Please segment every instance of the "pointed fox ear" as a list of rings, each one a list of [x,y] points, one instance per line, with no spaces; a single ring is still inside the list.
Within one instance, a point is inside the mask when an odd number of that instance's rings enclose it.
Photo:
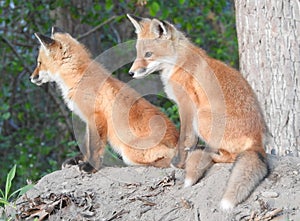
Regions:
[[[135,32],[138,34],[140,32],[141,32],[142,29],[140,23],[140,22],[144,19],[133,15],[127,14],[127,16],[131,22],[134,26],[136,30]]]
[[[39,41],[44,49],[48,50],[49,46],[53,45],[55,42],[55,40],[46,36],[43,35],[39,33],[34,33],[36,37]]]
[[[164,21],[160,21],[156,19],[153,19],[151,23],[150,28],[151,32],[154,33],[157,38],[170,39],[172,38],[172,34],[174,27],[168,23]]]
[[[51,37],[54,37],[52,36],[56,33],[67,33],[60,28],[55,26],[53,26],[52,29],[51,33]]]

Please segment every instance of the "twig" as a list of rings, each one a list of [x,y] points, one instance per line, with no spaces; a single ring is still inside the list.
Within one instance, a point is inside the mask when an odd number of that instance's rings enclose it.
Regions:
[[[268,221],[266,220],[271,220],[272,218],[277,216],[277,215],[283,211],[283,209],[282,208],[278,208],[271,211],[268,211],[264,213],[259,216],[254,218],[254,221],[259,221],[264,220]]]
[[[164,191],[162,190],[160,190],[155,193],[153,193],[142,195],[142,197],[154,197],[158,195]]]
[[[104,25],[110,22],[116,18],[121,16],[116,16],[114,15],[98,25],[87,32],[83,34],[78,37],[77,36],[77,40],[80,40],[88,36],[99,29],[100,28]]]
[[[174,186],[176,178],[175,177],[175,170],[173,170],[170,175],[165,176],[163,179],[158,182],[155,186],[151,186],[151,190],[154,190],[161,186],[163,187],[170,186]]]
[[[13,111],[13,107],[16,101],[16,96],[18,87],[17,86],[21,77],[25,75],[24,74],[27,72],[24,70],[23,71],[19,73],[17,77],[14,77],[14,78],[10,86],[12,88],[12,92],[10,97],[9,100],[10,100],[9,103],[9,111],[12,115]],[[18,126],[10,123],[10,124],[13,128],[17,130],[18,128],[19,130]]]
[[[34,46],[35,45],[31,44],[19,42],[14,41],[13,44],[14,45],[24,47],[33,48]]]
[[[116,37],[118,45],[120,42],[121,44],[121,39],[119,34],[117,30],[115,29],[113,25],[112,24],[111,28]]]
[[[272,218],[282,212],[284,210],[282,208],[278,208],[272,211],[270,211],[266,214],[266,218]]]
[[[157,205],[157,204],[143,198],[139,197],[136,198],[136,199],[143,202],[145,204],[143,205],[153,206]]]
[[[105,219],[105,221],[111,221],[120,216],[126,213],[129,213],[129,211],[127,210],[122,209],[122,210],[116,213],[111,217],[109,219]]]
[[[26,70],[27,72],[31,73],[32,71],[32,70],[23,60],[23,59],[17,51],[14,46],[8,39],[3,36],[1,36],[2,40],[10,47],[13,52],[17,57],[20,61]]]
[[[180,208],[176,207],[170,210],[164,214],[162,216],[158,221],[166,220],[164,218],[169,214],[174,211]]]
[[[200,221],[199,211],[197,207],[195,207],[194,210],[194,217],[195,221]]]
[[[151,206],[147,206],[149,207],[142,208],[139,214],[140,217],[145,213],[152,209],[152,207]]]
[[[22,64],[25,70],[24,70],[20,73],[19,73],[17,77],[15,77],[11,84],[12,90],[13,90],[9,100],[9,111],[12,115],[13,111],[13,104],[14,104],[16,100],[17,88],[18,83],[21,77],[25,75],[26,72],[31,73],[32,71],[32,69],[25,63],[23,59],[18,52],[14,46],[8,39],[3,36],[1,36],[2,40],[7,44],[12,51]],[[15,129],[19,129],[17,128],[16,126],[15,128],[13,124],[9,124]]]

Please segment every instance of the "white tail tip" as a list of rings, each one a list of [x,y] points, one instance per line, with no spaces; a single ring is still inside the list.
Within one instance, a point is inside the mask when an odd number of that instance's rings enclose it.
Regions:
[[[230,201],[227,199],[222,199],[220,203],[220,208],[224,211],[229,212],[234,208],[234,204]]]
[[[184,182],[184,188],[189,187],[190,187],[194,184],[192,180],[188,178],[186,178]]]

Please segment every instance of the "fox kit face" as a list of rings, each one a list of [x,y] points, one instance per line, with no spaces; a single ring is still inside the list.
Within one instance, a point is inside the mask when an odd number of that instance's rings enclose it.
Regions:
[[[72,43],[72,39],[70,35],[66,33],[62,33],[61,31],[56,28],[52,28],[52,37],[50,38],[45,36],[38,33],[35,33],[36,38],[38,39],[41,45],[39,51],[37,61],[37,65],[35,69],[30,78],[31,82],[39,86],[45,83],[55,81],[59,78],[59,69],[62,65],[67,63],[67,60],[72,57],[68,55],[69,51],[70,43],[66,43],[66,39],[67,40]]]
[[[35,69],[30,78],[32,83],[33,83],[39,86],[45,83],[49,82],[54,81],[54,70],[52,69],[53,65],[52,66],[48,65],[52,62],[53,64],[53,60],[51,56],[50,57],[50,53],[47,48],[44,48],[47,46],[41,46],[41,47],[39,50],[39,54],[37,60],[37,65]],[[36,36],[39,40],[44,37],[37,35],[39,34],[35,34]]]
[[[174,33],[176,33],[176,29],[170,24],[166,22],[155,19],[139,18],[131,15],[127,15],[130,20],[134,26],[136,30],[138,36],[138,40],[136,46],[137,52],[137,56],[129,72],[130,75],[134,78],[142,78],[154,72],[158,71],[162,71],[165,69],[170,69],[175,64],[177,56],[175,49],[175,47],[178,42]]]

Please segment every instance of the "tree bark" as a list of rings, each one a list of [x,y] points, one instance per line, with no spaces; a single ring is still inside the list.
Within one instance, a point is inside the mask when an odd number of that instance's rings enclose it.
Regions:
[[[235,0],[237,29],[241,72],[246,78],[251,85],[257,95],[271,135],[271,141],[267,146],[267,151],[281,155],[288,155],[300,156],[300,92],[299,88],[300,68],[300,0]]]

